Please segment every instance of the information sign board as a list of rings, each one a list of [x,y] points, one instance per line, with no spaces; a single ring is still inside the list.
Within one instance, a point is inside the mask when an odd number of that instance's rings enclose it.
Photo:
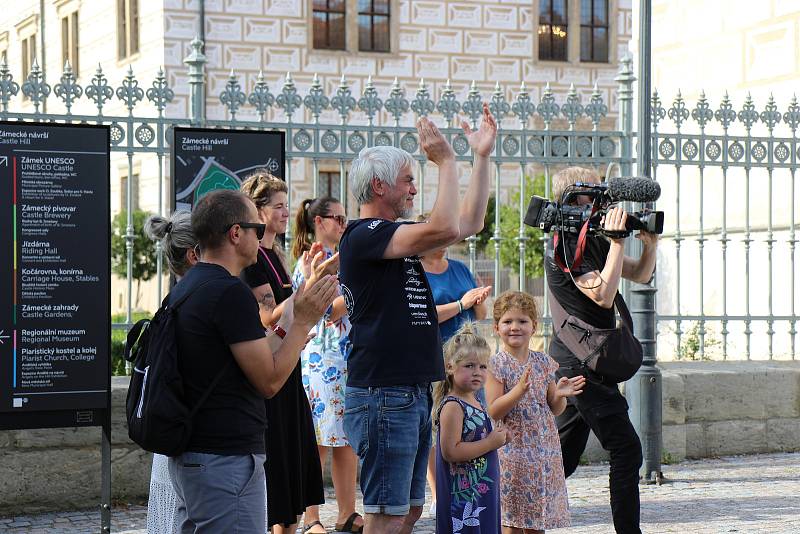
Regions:
[[[109,179],[109,128],[102,126],[0,122],[0,368],[0,428],[100,425],[96,412],[107,408],[110,397],[110,218]]]
[[[209,191],[222,188],[238,190],[243,180],[254,171],[264,169],[277,177],[284,178],[285,150],[285,133],[280,131],[235,130],[184,128],[175,127],[173,135],[172,152],[172,174],[174,197],[174,208],[190,210],[199,198]]]

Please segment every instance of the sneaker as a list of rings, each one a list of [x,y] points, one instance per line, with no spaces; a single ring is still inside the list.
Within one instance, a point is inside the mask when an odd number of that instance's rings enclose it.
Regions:
[[[428,517],[431,518],[436,518],[436,501],[432,501],[430,507],[428,511]]]

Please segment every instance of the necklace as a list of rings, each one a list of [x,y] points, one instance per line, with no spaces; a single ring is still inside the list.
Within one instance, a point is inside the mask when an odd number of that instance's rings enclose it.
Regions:
[[[285,282],[267,254],[264,247],[259,246],[259,251],[264,258],[269,264],[272,270],[275,275],[277,281],[281,284],[282,288],[287,289],[292,287],[291,281]]]

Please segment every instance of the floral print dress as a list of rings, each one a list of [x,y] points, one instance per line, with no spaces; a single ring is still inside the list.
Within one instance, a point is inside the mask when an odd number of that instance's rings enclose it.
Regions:
[[[549,382],[554,380],[558,364],[545,353],[529,351],[527,362],[520,362],[507,352],[500,351],[490,358],[489,370],[502,385],[504,395],[518,383],[526,367],[531,366],[529,390],[503,420],[512,436],[511,441],[499,450],[499,455],[502,475],[501,488],[502,525],[517,528],[544,530],[570,526],[568,499],[563,467],[560,442],[554,416],[547,402],[546,393]]]
[[[332,324],[329,320],[329,309],[312,331],[316,335],[306,346],[301,353],[302,382],[309,400],[318,446],[340,447],[349,445],[343,427],[345,392],[347,372],[347,356],[350,350],[348,335],[351,327],[347,314]],[[298,263],[291,278],[294,290],[305,280]],[[325,249],[326,259],[332,255],[332,251]]]
[[[436,534],[468,534],[500,533],[499,467],[497,451],[493,450],[482,456],[466,462],[453,464],[445,461],[441,454],[441,448],[437,437],[436,456]],[[486,412],[454,396],[447,396],[438,409],[440,413],[443,406],[449,402],[457,402],[465,413],[462,428],[462,442],[479,441],[487,436],[492,430],[490,419]]]

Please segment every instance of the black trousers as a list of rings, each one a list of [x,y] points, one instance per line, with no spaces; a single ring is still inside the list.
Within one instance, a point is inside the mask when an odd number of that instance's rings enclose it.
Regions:
[[[590,430],[594,432],[603,447],[610,455],[610,468],[609,479],[611,508],[616,532],[620,534],[641,534],[640,526],[639,469],[642,464],[642,453],[641,444],[628,416],[627,403],[615,384],[607,385],[592,377],[587,377],[586,385],[582,394],[572,398],[563,413],[556,418],[561,444],[565,476],[569,477],[576,469],[587,442]],[[561,374],[572,376],[577,373],[562,370]]]

